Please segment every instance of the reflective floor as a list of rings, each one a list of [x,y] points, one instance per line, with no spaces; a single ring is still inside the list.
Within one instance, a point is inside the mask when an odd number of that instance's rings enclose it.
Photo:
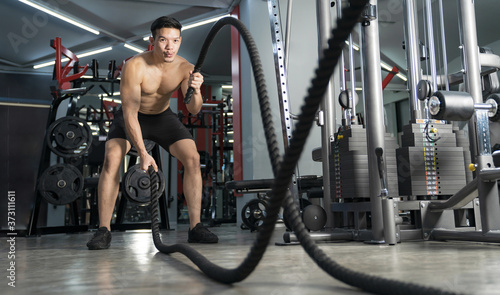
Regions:
[[[112,246],[109,250],[89,251],[85,245],[91,233],[45,235],[40,237],[17,238],[15,245],[15,259],[8,259],[9,242],[0,243],[1,294],[201,294],[357,294],[366,294],[331,277],[320,269],[298,245],[276,246],[274,242],[282,242],[283,227],[278,227],[262,261],[254,272],[244,281],[230,285],[220,284],[206,277],[187,258],[180,254],[166,255],[158,252],[153,244],[150,232],[133,231],[113,232]],[[405,242],[395,246],[371,245],[355,242],[321,243],[320,247],[335,261],[352,269],[384,277],[436,287],[465,294],[500,294],[500,246],[496,244],[465,242],[446,242],[419,241]],[[256,234],[232,224],[210,229],[219,235],[219,244],[192,246],[214,263],[229,268],[236,267],[246,256]],[[161,232],[164,242],[170,244],[179,242],[184,243],[187,239],[187,227],[181,225],[178,230]],[[9,287],[8,270],[10,261],[15,261],[15,288]]]

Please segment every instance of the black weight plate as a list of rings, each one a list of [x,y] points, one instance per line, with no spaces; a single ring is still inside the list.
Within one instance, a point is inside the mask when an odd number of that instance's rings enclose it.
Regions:
[[[43,198],[48,202],[55,205],[63,205],[68,204],[76,200],[80,195],[82,191],[84,183],[83,177],[80,171],[72,165],[66,164],[57,164],[46,169],[41,176],[39,180],[38,189]]]
[[[322,207],[318,205],[313,204],[304,208],[303,212],[302,213],[302,219],[306,228],[312,231],[316,231],[320,230],[325,226],[327,219],[326,212]]]
[[[492,103],[497,106],[493,115],[490,115],[489,120],[493,122],[496,122],[500,120],[500,95],[498,94],[491,94],[486,101],[488,103]]]
[[[245,205],[242,209],[241,214],[242,220],[245,225],[252,231],[259,230],[263,224],[263,221],[266,215],[267,205],[265,201],[257,199],[254,199],[245,204]]]
[[[127,198],[135,202],[140,203],[148,203],[151,199],[150,178],[149,174],[140,169],[140,164],[136,164],[130,168],[125,174],[123,178],[122,184],[123,192]],[[160,187],[158,192],[161,193],[165,190],[165,180],[162,172],[158,170],[159,183]]]
[[[47,130],[46,139],[49,148],[57,155],[66,158],[82,156],[90,147],[92,142],[92,134],[87,122],[77,117],[70,117],[61,118],[52,123]]]
[[[146,139],[144,139],[144,141],[145,147],[148,153],[151,151],[152,151],[156,144],[154,141]],[[138,156],[137,150],[136,150],[134,146],[133,145],[128,153],[128,154],[134,156]]]

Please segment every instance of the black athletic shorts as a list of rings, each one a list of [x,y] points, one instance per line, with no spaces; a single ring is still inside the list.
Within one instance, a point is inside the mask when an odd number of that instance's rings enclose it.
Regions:
[[[142,133],[144,139],[152,140],[168,151],[171,144],[183,139],[193,139],[192,135],[179,119],[176,113],[175,113],[169,108],[162,113],[158,114],[146,114],[138,113],[138,118]],[[108,135],[108,139],[119,138],[130,140],[127,135],[122,109],[121,108],[115,113],[113,122],[110,127]]]

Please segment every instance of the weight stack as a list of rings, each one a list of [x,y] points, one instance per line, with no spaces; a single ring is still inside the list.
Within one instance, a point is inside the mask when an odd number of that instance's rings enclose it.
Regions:
[[[431,120],[428,125],[424,122],[417,122],[403,127],[402,147],[396,150],[397,160],[399,191],[399,195],[404,196],[414,196],[418,197],[433,196],[441,197],[453,195],[466,184],[464,153],[464,148],[457,146],[457,139],[455,134],[452,129],[452,125],[443,123],[440,121]]]
[[[453,131],[456,135],[457,145],[458,147],[462,147],[464,151],[464,160],[465,168],[466,182],[468,183],[472,181],[473,179],[473,175],[472,171],[467,168],[469,163],[472,163],[471,156],[470,148],[470,144],[468,136],[466,136],[466,134],[465,130],[461,130],[460,131],[458,127],[453,127]]]
[[[371,196],[369,181],[370,173],[368,166],[368,161],[366,131],[362,126],[354,125],[349,129],[345,130],[336,135],[337,140],[332,143],[332,150],[334,161],[333,183],[335,183],[335,197],[339,199],[363,199],[368,202]],[[396,139],[387,134],[385,136],[385,146],[384,151],[387,176],[388,189],[391,196],[397,196],[398,191],[396,157],[395,151],[398,147]]]

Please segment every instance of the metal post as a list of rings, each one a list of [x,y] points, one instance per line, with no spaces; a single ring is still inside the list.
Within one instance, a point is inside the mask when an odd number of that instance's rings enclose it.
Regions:
[[[476,104],[482,102],[482,91],[480,77],[480,67],[475,18],[475,12],[473,3],[469,0],[465,1],[460,0],[458,7],[459,19],[460,37],[462,53],[462,64],[464,76],[465,91],[471,94]],[[472,116],[468,124],[471,155],[473,162],[478,154],[478,147],[476,123],[476,116]]]
[[[290,109],[290,104],[288,95],[287,78],[287,69],[285,68],[284,57],[284,45],[282,36],[281,23],[279,4],[278,0],[269,0],[268,5],[270,20],[273,49],[275,64],[275,71],[276,75],[279,101],[282,126],[283,143],[285,148],[288,147],[292,132],[292,126]]]
[[[346,90],[346,86],[345,65],[345,57],[343,52],[342,50],[338,65],[339,64],[338,68],[340,73],[340,89],[339,87],[340,92]],[[343,125],[350,126],[350,119],[349,120],[346,118],[350,118],[350,112],[351,113],[349,109],[345,109],[342,114],[343,114],[343,121],[344,119]],[[342,16],[342,0],[338,0],[337,5],[337,18],[341,18]]]
[[[369,5],[375,8],[375,19],[363,23],[361,30],[361,55],[363,90],[363,94],[365,109],[368,160],[370,197],[371,205],[372,242],[378,243],[384,240],[384,233],[382,207],[381,198],[377,195],[381,190],[378,174],[377,158],[374,150],[379,147],[385,150],[384,137],[385,132],[381,72],[379,37],[377,0],[370,0]]]
[[[432,5],[431,0],[426,0],[425,4],[426,6],[426,14],[425,12],[426,22],[427,26],[426,26],[428,41],[429,58],[432,81],[433,90],[436,91],[438,90],[437,76],[436,61],[435,47],[434,38],[434,29],[432,17]]]
[[[470,0],[459,0],[459,21],[461,36],[463,56],[463,65],[464,79],[466,90],[473,98],[475,103],[482,103],[482,92],[479,57],[479,50],[477,42],[477,36],[474,3]],[[475,114],[469,121],[469,134],[471,145],[471,149],[472,159],[476,160],[479,172],[490,167],[494,167],[489,140],[490,135],[488,117],[486,110],[476,110]],[[482,228],[483,234],[493,230],[500,230],[500,208],[498,187],[496,181],[490,182],[482,181],[478,181],[478,191],[480,206]]]
[[[349,36],[349,62],[350,78],[351,92],[349,94],[349,105],[351,108],[351,118],[348,118],[351,122],[352,125],[356,125],[356,103],[355,99],[356,83],[355,74],[354,53],[353,49],[352,32]]]
[[[291,34],[291,28],[292,14],[293,0],[288,0],[287,13],[286,18],[285,47],[285,68],[288,69],[289,63],[289,58]]]
[[[443,60],[443,74],[445,86],[445,90],[449,92],[449,90],[448,67],[446,47],[446,41],[444,25],[444,15],[443,4],[442,0],[439,0],[439,14],[440,18],[441,40],[442,56]]]
[[[285,149],[289,146],[289,142],[292,136],[291,108],[288,95],[287,78],[287,71],[285,64],[284,50],[281,25],[281,20],[279,4],[278,0],[268,0],[268,6],[270,21],[275,67],[281,118],[283,139],[283,142]],[[292,177],[292,181],[290,188],[293,196],[297,198],[298,196],[298,190],[297,177],[298,173],[295,173]],[[297,166],[296,171],[299,170]]]
[[[332,78],[329,84],[322,103],[321,107],[324,123],[321,130],[322,140],[322,160],[323,182],[323,189],[324,193],[323,202],[323,206],[327,213],[327,222],[325,226],[328,229],[333,228],[333,214],[331,207],[333,193],[332,192],[332,178],[330,168],[330,163],[332,160],[332,152],[331,143],[333,142],[334,136],[336,117],[333,92],[334,94]],[[319,55],[321,58],[323,49],[328,46],[327,41],[329,38],[332,27],[331,25],[330,12],[330,0],[317,0],[316,4],[318,28],[318,41]],[[343,64],[340,68],[343,73]],[[340,1],[338,1],[337,5],[341,5]]]
[[[408,86],[410,102],[411,116],[412,122],[416,122],[417,119],[421,119],[424,117],[422,104],[418,97],[417,91],[419,90],[417,86],[421,78],[420,73],[420,60],[418,36],[418,24],[416,15],[417,9],[415,0],[404,0],[403,2],[405,10],[404,22],[405,32],[405,47],[408,72]]]

